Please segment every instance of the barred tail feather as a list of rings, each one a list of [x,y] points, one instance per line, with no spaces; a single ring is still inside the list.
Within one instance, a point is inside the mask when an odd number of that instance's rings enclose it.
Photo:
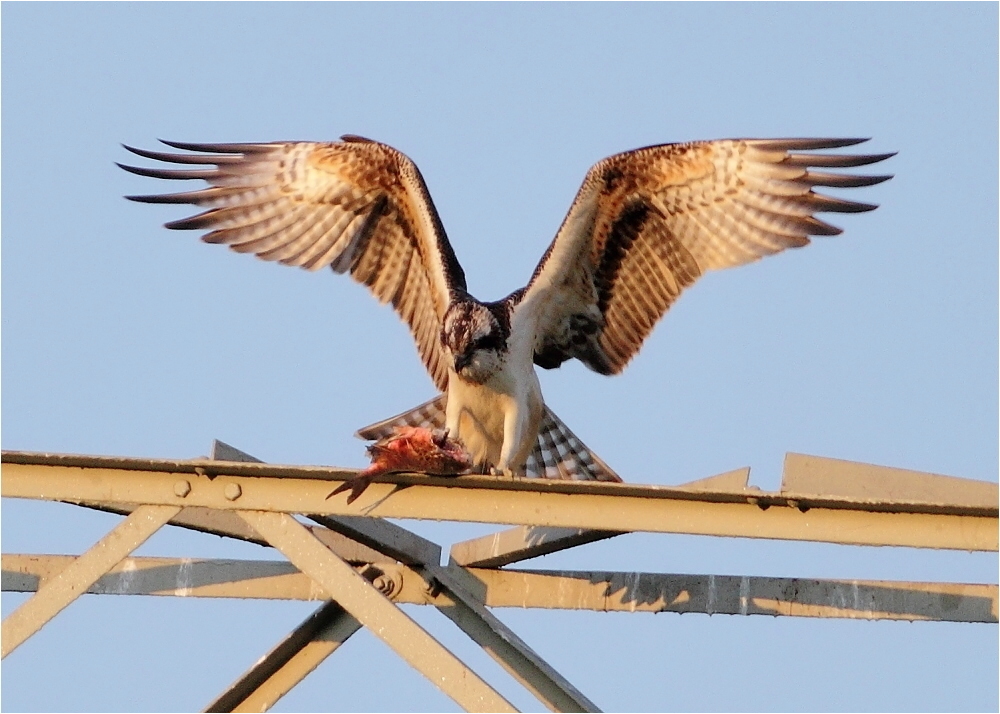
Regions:
[[[445,413],[447,400],[445,393],[412,409],[374,424],[359,429],[355,435],[366,440],[378,440],[392,435],[395,428],[405,426],[432,429],[444,429],[446,425]]]
[[[536,446],[526,461],[526,474],[531,477],[578,480],[590,480],[619,482],[623,481],[608,465],[587,447],[547,406],[540,425]]]
[[[621,478],[601,459],[586,446],[547,406],[540,424],[536,445],[527,460],[525,468],[527,478],[539,478],[622,482]],[[432,429],[443,429],[445,425],[446,395],[442,394],[433,399],[405,412],[358,430],[355,435],[367,440],[378,440],[392,435],[395,428],[405,426]]]

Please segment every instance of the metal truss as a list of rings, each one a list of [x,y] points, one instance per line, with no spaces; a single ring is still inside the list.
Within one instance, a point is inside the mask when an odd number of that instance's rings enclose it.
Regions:
[[[126,515],[117,526],[82,556],[3,554],[2,590],[36,593],[2,622],[3,658],[83,593],[324,601],[321,606],[206,708],[206,712],[266,711],[360,628],[365,626],[467,711],[515,711],[511,704],[400,609],[399,603],[435,606],[551,711],[599,711],[596,706],[489,611],[495,607],[947,621],[997,623],[998,587],[994,584],[925,583],[643,573],[522,570],[504,567],[535,557],[630,532],[676,533],[997,552],[998,544],[998,484],[794,454],[787,455],[781,490],[767,493],[747,485],[748,468],[675,487],[510,479],[477,475],[450,479],[403,473],[382,478],[351,505],[327,495],[355,470],[268,465],[217,441],[211,459],[178,461],[3,452],[2,496],[65,502]],[[289,562],[129,557],[152,534],[167,524],[275,547]],[[388,517],[498,523],[516,527],[453,546],[443,566],[440,546],[383,519]]]

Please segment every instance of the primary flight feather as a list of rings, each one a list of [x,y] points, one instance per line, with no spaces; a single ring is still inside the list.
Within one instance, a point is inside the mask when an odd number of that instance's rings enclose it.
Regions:
[[[820,195],[813,187],[845,188],[874,185],[890,178],[823,171],[878,163],[894,154],[851,155],[811,152],[859,144],[863,139],[738,139],[656,145],[611,156],[592,166],[554,239],[526,285],[500,301],[484,303],[473,298],[418,168],[408,157],[383,143],[348,135],[336,143],[205,144],[163,143],[189,153],[163,153],[125,147],[141,157],[194,168],[122,168],[140,175],[166,179],[203,179],[210,187],[176,194],[128,197],[141,202],[193,204],[206,210],[193,217],[167,224],[167,228],[208,230],[202,240],[313,271],[328,266],[366,285],[381,302],[390,304],[411,329],[421,358],[442,397],[358,433],[367,438],[383,438],[402,425],[445,429],[464,444],[478,469],[543,477],[621,480],[545,406],[533,364],[552,369],[575,357],[599,374],[619,374],[681,292],[706,271],[741,265],[788,248],[805,246],[812,235],[837,235],[840,230],[814,217],[816,213],[870,211],[876,206]]]

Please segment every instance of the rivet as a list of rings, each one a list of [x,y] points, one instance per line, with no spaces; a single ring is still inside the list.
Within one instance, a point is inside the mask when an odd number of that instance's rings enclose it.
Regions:
[[[391,579],[387,577],[383,574],[376,577],[372,583],[374,587],[384,595],[388,596],[392,594],[394,587]]]
[[[788,506],[794,508],[798,508],[799,504],[797,500],[791,499],[790,499],[786,502]]]
[[[187,496],[191,491],[191,487],[190,483],[186,480],[178,480],[174,485],[174,493],[179,497],[183,498]]]
[[[371,582],[373,586],[386,597],[393,600],[400,591],[402,587],[402,580],[401,575],[397,572],[385,572],[375,566],[369,565],[361,575]]]
[[[224,493],[225,498],[231,501],[237,500],[242,494],[242,489],[238,483],[230,483],[225,486]]]

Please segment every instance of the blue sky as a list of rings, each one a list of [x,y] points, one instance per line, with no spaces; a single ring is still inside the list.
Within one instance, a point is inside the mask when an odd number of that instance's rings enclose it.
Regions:
[[[157,137],[187,141],[329,140],[354,132],[393,144],[418,162],[475,294],[492,300],[525,283],[590,165],[609,154],[651,143],[740,136],[872,136],[866,150],[900,152],[882,167],[896,178],[849,197],[881,204],[875,213],[831,218],[845,233],[747,267],[708,276],[681,297],[623,376],[606,380],[575,364],[540,377],[551,408],[628,481],[671,485],[750,465],[754,484],[777,489],[784,452],[792,451],[997,481],[998,16],[996,4],[413,4],[6,4],[2,5],[2,448],[180,458],[204,454],[217,437],[271,462],[360,466],[365,458],[353,430],[434,396],[406,329],[352,281],[253,260],[160,227],[184,209],[126,203],[120,196],[161,189],[112,165],[129,157],[120,142],[154,149]],[[501,610],[498,615],[605,710],[997,710],[998,635],[996,626]],[[3,662],[4,710],[185,710],[201,708],[314,608],[311,604],[84,597]],[[537,561],[534,567],[997,583],[996,555],[633,534]],[[275,708],[279,710],[454,710],[454,705],[377,640],[361,632]],[[3,552],[80,553],[117,520],[61,505],[3,502]],[[410,613],[525,710],[538,706],[436,613],[414,608]],[[265,550],[202,536],[161,532],[139,554],[262,558]],[[410,523],[410,528],[445,544],[491,531],[489,526]],[[4,615],[25,598],[4,594]]]

